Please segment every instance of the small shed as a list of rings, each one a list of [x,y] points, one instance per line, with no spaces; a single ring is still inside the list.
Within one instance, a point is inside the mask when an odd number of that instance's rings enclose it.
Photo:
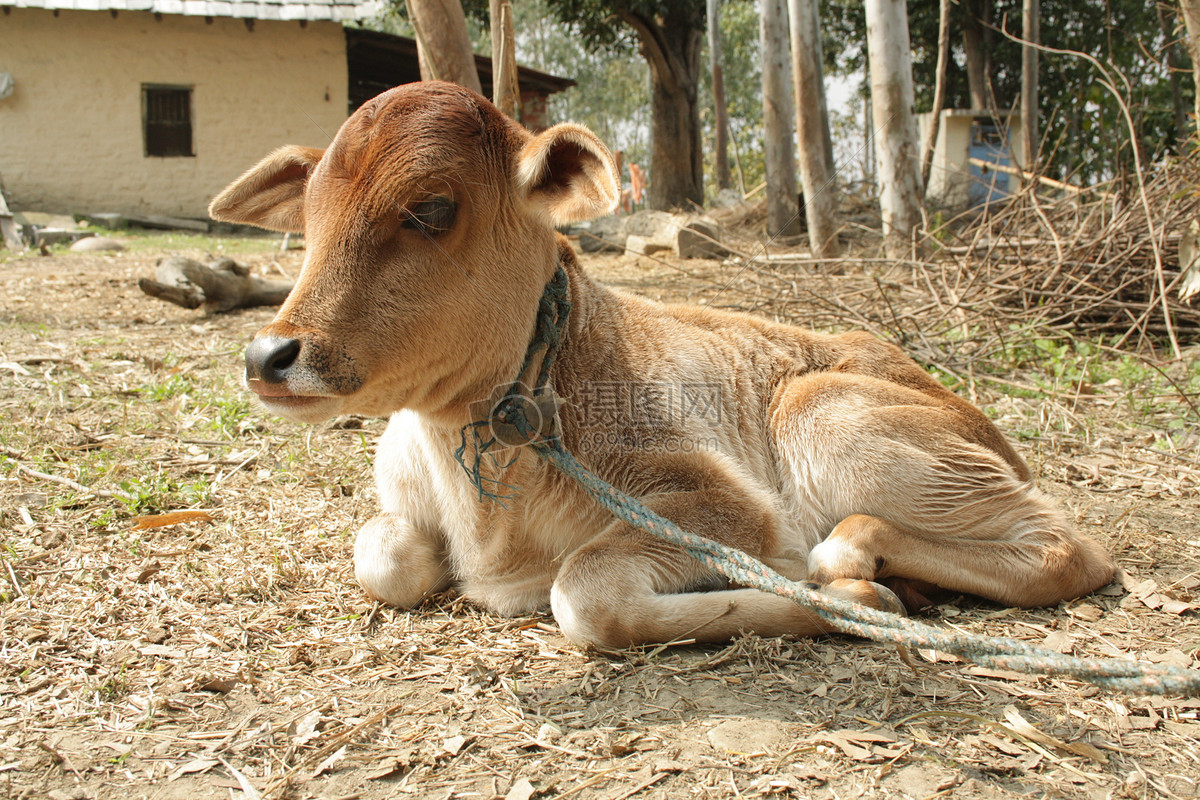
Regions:
[[[265,154],[284,143],[324,148],[353,109],[382,90],[419,79],[415,41],[342,24],[376,14],[374,0],[0,0],[0,85],[9,89],[0,93],[0,171],[11,206],[17,210],[88,213],[109,211],[204,219],[210,198]],[[575,84],[572,80],[520,68],[521,119],[534,127],[544,127],[547,96]],[[491,85],[491,59],[476,56],[485,93]]]
[[[1019,168],[1024,162],[1025,152],[1019,112],[972,109],[946,109],[942,111],[931,167],[927,196],[943,207],[954,209],[979,208],[998,201],[1009,194],[1016,178],[1006,169]],[[931,112],[919,115],[920,140],[924,142],[932,117]]]

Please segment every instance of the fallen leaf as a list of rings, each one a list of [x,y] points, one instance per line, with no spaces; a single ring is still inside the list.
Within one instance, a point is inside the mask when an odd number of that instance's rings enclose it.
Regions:
[[[529,780],[525,778],[521,778],[516,781],[505,795],[505,800],[529,800],[535,794],[536,790]]]
[[[876,743],[893,744],[897,743],[897,737],[893,734],[882,731],[869,731],[844,730],[833,731],[814,737],[816,741],[820,741],[832,744],[842,751],[844,755],[859,761],[867,761],[879,758],[887,751],[883,748],[875,748],[871,746]]]
[[[394,757],[388,757],[381,761],[380,766],[365,775],[365,780],[379,780],[394,776],[408,768],[409,762],[405,759]]]
[[[331,772],[335,766],[345,757],[347,746],[343,745],[341,748],[321,762],[311,774],[308,779],[314,779],[327,772]]]
[[[151,644],[137,648],[138,653],[145,656],[151,656],[173,658],[185,658],[188,654],[181,649],[159,644]]]
[[[139,584],[148,582],[153,576],[162,570],[162,566],[160,562],[156,560],[129,571],[129,578]]]
[[[1077,618],[1087,622],[1095,622],[1102,618],[1104,612],[1096,606],[1088,604],[1078,605],[1067,609],[1067,613]]]
[[[222,694],[227,694],[235,688],[238,682],[235,678],[221,678],[216,676],[201,679],[197,684],[197,689]]]
[[[168,781],[174,781],[187,774],[203,773],[219,764],[218,760],[210,758],[197,758],[186,763],[178,768],[169,776]]]
[[[236,780],[239,787],[248,800],[261,800],[261,795],[249,780],[226,760],[222,758],[220,760],[222,764],[231,774]]]
[[[1044,646],[1059,653],[1067,654],[1072,652],[1073,648],[1073,637],[1062,630],[1055,630],[1046,636],[1043,642]]]
[[[792,770],[791,774],[795,777],[801,780],[812,781],[820,783],[825,783],[829,781],[831,777],[829,773],[816,769],[806,765],[796,765]]]
[[[459,735],[446,739],[443,744],[443,751],[453,756],[457,756],[466,742],[466,737]]]
[[[1167,600],[1161,605],[1161,610],[1168,613],[1179,615],[1199,607],[1197,605],[1177,600]]]
[[[1015,733],[1035,743],[1048,746],[1106,764],[1109,760],[1104,753],[1094,746],[1088,743],[1079,741],[1073,742],[1065,742],[1038,729],[1021,716],[1018,710],[1014,706],[1010,706],[1005,709],[1004,716],[1006,725]]]
[[[293,739],[293,744],[300,746],[315,738],[319,735],[317,728],[321,720],[321,714],[320,710],[315,710],[296,721],[291,732]]]
[[[210,513],[203,511],[190,510],[186,511],[178,511],[155,515],[138,516],[133,519],[133,526],[131,530],[136,531],[158,528],[189,522],[211,522],[214,518]]]

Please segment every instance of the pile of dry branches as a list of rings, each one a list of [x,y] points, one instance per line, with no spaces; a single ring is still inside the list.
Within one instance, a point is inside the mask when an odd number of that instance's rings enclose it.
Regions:
[[[1028,183],[1003,203],[932,226],[920,244],[921,257],[906,261],[853,257],[830,261],[766,253],[761,246],[744,254],[740,271],[721,288],[724,302],[816,328],[862,328],[900,344],[928,363],[958,375],[983,360],[1003,356],[1010,341],[1036,333],[1064,332],[1105,342],[1114,347],[1178,357],[1181,347],[1200,342],[1200,307],[1179,301],[1179,242],[1190,224],[1200,216],[1200,159],[1190,158],[1163,164],[1141,181],[1132,177],[1085,189]]]
[[[921,265],[949,298],[1009,323],[1062,326],[1141,347],[1165,340],[1176,350],[1179,343],[1200,340],[1200,309],[1179,302],[1177,287],[1180,277],[1179,242],[1189,223],[1200,213],[1200,163],[1194,158],[1166,162],[1141,182],[1132,177],[1084,190],[1072,190],[1050,200],[1031,183],[1001,207],[981,216],[957,237],[960,242],[937,251],[928,264]]]

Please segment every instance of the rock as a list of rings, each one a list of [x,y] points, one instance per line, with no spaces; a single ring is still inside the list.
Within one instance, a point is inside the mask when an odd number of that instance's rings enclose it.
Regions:
[[[688,221],[676,229],[672,249],[679,258],[699,258],[722,259],[730,255],[730,251],[720,243],[720,230],[715,221],[704,217],[698,217]]]
[[[671,245],[647,236],[637,235],[630,235],[626,238],[624,251],[626,255],[632,255],[636,256],[647,255],[672,249]]]
[[[69,249],[73,252],[121,251],[125,250],[125,246],[117,240],[105,237],[90,236],[76,241]]]
[[[599,252],[612,251],[619,252],[625,249],[626,230],[624,226],[626,218],[609,216],[594,220],[584,229],[580,228],[579,239],[581,249],[585,252]]]
[[[717,208],[725,209],[736,208],[745,204],[741,192],[736,190],[727,188],[719,191],[714,200],[714,206]]]
[[[705,258],[720,259],[728,256],[731,252],[720,243],[720,229],[715,220],[704,216],[685,214],[671,214],[655,211],[643,211],[629,217],[624,228],[629,235],[626,240],[625,253],[631,255],[647,255],[661,251],[670,250],[682,258]]]
[[[781,752],[790,743],[790,737],[780,723],[770,720],[728,720],[716,726],[708,732],[708,738],[714,748],[730,753],[741,754],[768,752],[775,753]]]
[[[667,212],[651,210],[642,210],[626,217],[624,223],[624,229],[627,234],[662,240],[668,237],[676,216]]]
[[[957,784],[958,775],[935,764],[925,764],[912,764],[895,772],[886,782],[889,788],[897,788],[905,795],[912,798],[926,798],[937,794]]]

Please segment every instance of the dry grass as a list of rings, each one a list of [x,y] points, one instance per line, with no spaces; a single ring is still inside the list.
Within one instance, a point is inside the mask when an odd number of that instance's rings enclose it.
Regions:
[[[729,645],[588,655],[567,644],[549,616],[501,619],[444,594],[409,614],[372,606],[355,587],[349,561],[354,530],[376,512],[369,461],[382,421],[351,419],[309,428],[265,417],[237,386],[241,349],[272,313],[266,309],[207,319],[141,296],[134,282],[153,270],[153,249],[116,256],[55,255],[0,264],[0,527],[4,537],[0,578],[0,795],[13,797],[162,798],[294,797],[546,798],[811,797],[1192,797],[1200,780],[1200,700],[1117,697],[1074,682],[992,673],[927,654],[915,671],[884,646],[837,637],[811,641],[743,639]],[[987,375],[963,376],[962,386],[1013,435],[1048,489],[1117,554],[1132,592],[1117,586],[1063,608],[1013,612],[961,599],[930,612],[943,625],[1041,642],[1080,654],[1133,656],[1194,666],[1200,631],[1191,603],[1200,580],[1198,421],[1187,395],[1200,384],[1195,362],[1160,364],[1063,339],[1013,339]],[[851,287],[903,282],[887,272],[825,277],[793,271],[794,301],[755,302],[757,273],[735,264],[610,259],[591,260],[597,273],[653,296],[753,308],[801,322],[824,312],[809,290],[870,317],[880,313]],[[139,529],[133,517],[183,509],[207,510],[213,519]],[[275,257],[257,254],[245,260],[265,269]]]

